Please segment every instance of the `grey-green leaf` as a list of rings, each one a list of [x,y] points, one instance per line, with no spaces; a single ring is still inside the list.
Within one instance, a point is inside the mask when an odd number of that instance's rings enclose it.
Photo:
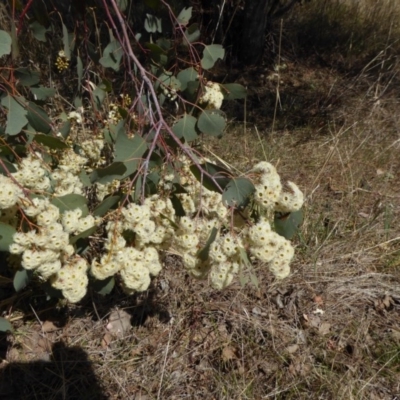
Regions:
[[[20,101],[18,101],[13,97],[9,95],[2,98],[1,103],[4,107],[8,109],[6,130],[6,134],[13,135],[20,133],[23,127],[28,124],[28,120],[26,117],[27,111],[20,103],[24,104],[24,98],[16,98]]]
[[[116,139],[115,148],[115,157],[114,161],[119,161],[124,163],[128,170],[126,177],[136,171],[138,165],[147,149],[147,144],[145,140],[140,136],[136,135],[131,139],[122,131],[120,131]]]
[[[249,197],[253,194],[255,189],[253,183],[249,179],[245,178],[233,178],[227,185],[222,195],[222,199],[225,205],[233,207],[243,208],[247,205],[249,201]]]
[[[198,129],[203,133],[218,137],[222,136],[224,130],[226,126],[226,121],[224,116],[222,112],[218,110],[204,110],[200,115],[197,124]]]
[[[44,109],[32,102],[29,102],[27,109],[27,118],[30,124],[36,131],[41,132],[47,134],[51,131],[52,127],[51,126],[51,121]]]
[[[184,45],[188,45],[188,41],[190,43],[192,43],[198,40],[200,36],[201,32],[200,31],[199,24],[195,23],[188,27],[184,33],[185,39],[186,37],[186,41],[183,42]]]
[[[37,21],[33,21],[29,26],[32,31],[33,34],[36,39],[43,42],[46,42],[46,37],[45,33],[50,30],[51,29],[49,29],[42,25]]]
[[[227,100],[243,99],[246,98],[247,94],[247,90],[246,89],[243,85],[235,83],[232,83],[228,84],[221,84],[222,90],[223,95],[224,93],[224,98]]]
[[[155,16],[150,14],[146,14],[144,25],[145,30],[149,33],[154,33],[158,32],[161,33],[162,31],[162,23],[160,18],[155,17]]]
[[[122,196],[116,195],[114,196],[110,196],[106,198],[94,209],[93,214],[95,216],[103,217],[108,211],[118,203],[121,197]]]
[[[15,76],[18,80],[23,86],[32,86],[38,84],[40,81],[40,73],[36,71],[33,71],[27,68],[22,68],[15,69]]]
[[[11,46],[12,40],[10,34],[3,30],[0,30],[0,58],[1,56],[10,54],[11,50]]]
[[[93,171],[90,175],[90,180],[92,183],[97,182],[102,184],[106,184],[111,182],[114,180],[121,180],[130,175],[128,171],[127,166],[122,162],[113,162],[108,166],[104,168],[99,168]],[[132,173],[136,170],[134,169],[131,173]]]
[[[59,208],[60,212],[63,213],[68,210],[74,210],[78,208],[82,210],[82,217],[88,216],[89,212],[87,205],[87,201],[86,197],[78,194],[69,194],[67,195],[53,198],[51,202],[54,205]]]
[[[77,66],[78,84],[78,89],[80,89],[81,82],[83,77],[83,64],[81,59],[78,55],[77,57]]]
[[[0,317],[0,332],[5,332],[3,333],[9,332],[7,331],[13,332],[13,328],[10,322],[6,319],[2,317]]]
[[[201,64],[202,68],[207,70],[212,68],[217,60],[219,59],[223,59],[224,55],[225,55],[225,51],[222,45],[213,44],[211,45],[205,46],[204,50],[203,51],[203,56],[201,60]]]
[[[128,0],[117,0],[117,4],[120,10],[120,11],[124,12],[128,5]]]
[[[225,169],[214,164],[206,162],[206,163],[200,165],[200,168],[195,164],[190,167],[191,171],[196,178],[206,189],[214,191],[219,192],[225,188],[230,181],[230,173]],[[213,177],[212,178],[205,174],[204,171]]]
[[[56,91],[54,88],[48,88],[41,85],[40,86],[34,87],[30,87],[30,89],[35,98],[35,100],[39,100],[41,101],[46,100],[46,99],[55,95]]]
[[[21,268],[16,271],[16,272],[14,276],[13,283],[14,288],[16,292],[18,292],[25,288],[29,283],[31,280],[33,275],[32,271],[28,271],[22,268]]]
[[[67,60],[70,60],[71,57],[70,52],[70,45],[68,32],[66,27],[63,23],[62,25],[63,35],[63,39],[64,53]]]
[[[71,244],[75,244],[78,240],[83,239],[84,239],[90,236],[97,230],[97,226],[93,226],[75,236],[70,236],[69,243]]]
[[[120,63],[122,58],[123,52],[122,48],[120,44],[117,40],[113,39],[106,47],[103,52],[103,56],[101,57],[99,61],[101,65],[102,65],[106,68],[111,68],[118,72],[120,65]]]
[[[59,139],[48,135],[40,134],[36,134],[33,140],[38,143],[42,144],[50,148],[51,149],[64,149],[70,147],[63,141]]]
[[[9,247],[13,242],[13,236],[16,232],[15,228],[3,222],[0,222],[0,251],[5,252],[9,252]]]
[[[292,239],[297,232],[303,220],[303,214],[302,209],[288,214],[275,213],[274,222],[275,231],[280,235],[284,237],[289,240]]]
[[[178,122],[173,125],[172,130],[178,138],[184,137],[187,142],[192,141],[198,138],[196,130],[196,126],[197,120],[196,118],[188,114],[184,114],[178,121]]]
[[[182,25],[186,26],[189,22],[192,16],[192,7],[183,8],[177,17],[177,22],[181,25]]]
[[[204,247],[198,251],[197,256],[199,258],[203,261],[205,261],[208,259],[209,251],[211,245],[215,240],[218,232],[217,228],[213,227],[211,231],[208,239]]]
[[[195,82],[198,78],[198,72],[192,67],[182,70],[178,73],[177,77],[181,84],[181,89],[182,91],[186,90],[187,86],[188,86],[188,82]]]
[[[107,278],[104,280],[100,280],[94,279],[91,283],[91,285],[95,292],[99,294],[104,296],[110,294],[113,289],[115,285],[115,279],[112,275],[112,277]]]

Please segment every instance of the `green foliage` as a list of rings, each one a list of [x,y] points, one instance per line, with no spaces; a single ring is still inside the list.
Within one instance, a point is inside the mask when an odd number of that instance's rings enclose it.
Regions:
[[[33,274],[32,272],[22,268],[21,268],[16,271],[16,272],[14,276],[13,283],[14,288],[16,292],[18,292],[22,290],[28,285],[32,278]]]
[[[130,288],[128,270],[134,263],[132,250],[127,265],[120,257],[127,248],[142,253],[141,266],[146,250],[161,252],[175,245],[183,258],[201,264],[193,275],[199,277],[218,267],[213,257],[215,247],[226,234],[247,237],[241,230],[258,222],[257,218],[248,217],[243,229],[234,227],[230,217],[248,207],[250,216],[253,208],[255,188],[252,173],[236,177],[231,169],[205,159],[196,147],[204,134],[220,138],[224,133],[227,121],[225,113],[220,109],[225,101],[244,99],[247,93],[242,85],[235,83],[220,84],[209,80],[208,72],[226,55],[222,45],[197,42],[201,36],[198,22],[192,22],[192,7],[183,8],[176,17],[168,13],[160,1],[146,0],[146,5],[152,9],[143,19],[135,37],[130,37],[130,29],[109,30],[97,24],[100,13],[95,9],[96,20],[88,19],[87,23],[96,26],[96,45],[91,42],[92,38],[80,36],[69,32],[66,25],[46,14],[30,21],[31,37],[43,43],[51,37],[45,33],[52,31],[51,48],[57,49],[54,64],[59,74],[50,83],[45,81],[50,73],[27,66],[8,66],[15,79],[1,98],[1,110],[4,114],[0,129],[3,141],[1,149],[1,176],[11,188],[9,195],[13,202],[0,192],[7,212],[16,214],[7,222],[0,222],[0,251],[11,252],[20,258],[20,265],[14,276],[15,291],[23,290],[31,282],[40,281],[49,296],[63,296],[73,302],[80,300],[86,292],[87,280],[95,291],[104,295],[111,292],[116,282],[122,280],[128,293],[145,290],[150,282],[136,287],[139,277]],[[18,37],[0,30],[0,56],[9,54]],[[180,223],[198,219],[204,223],[204,231],[194,238],[185,232]],[[247,268],[250,264],[246,244],[237,251],[235,262]],[[161,267],[153,254],[146,254],[149,264],[149,274],[156,275]],[[284,235],[295,234],[294,222],[288,227],[275,222],[276,231]],[[67,286],[68,272],[76,266],[74,278],[83,272],[82,281]],[[118,0],[118,8],[112,14],[125,10],[130,3],[126,0]],[[25,190],[16,187],[8,173],[15,173]],[[140,222],[130,221],[139,211],[144,209]],[[175,236],[182,235],[186,247],[180,248]],[[45,252],[47,241],[42,238],[48,234],[52,251]],[[107,22],[104,27],[126,19],[122,18]],[[250,281],[258,285],[256,276],[250,274]],[[31,166],[33,172],[23,169],[24,163]],[[84,291],[77,296],[75,291],[82,287]],[[25,181],[24,172],[33,174]],[[43,6],[34,4],[36,12]],[[60,269],[65,273],[58,281]],[[133,52],[139,61],[130,56]]]
[[[16,232],[15,228],[3,222],[0,222],[0,251],[4,252],[8,252],[9,251],[9,247],[13,242],[13,236]]]
[[[218,59],[223,59],[225,54],[225,51],[221,45],[213,44],[214,45],[209,45],[204,48],[203,52],[203,56],[201,60],[201,65],[203,69],[207,70],[212,68]]]
[[[4,332],[2,333],[9,332],[13,332],[13,328],[10,322],[6,319],[2,317],[0,317],[0,332]]]
[[[245,178],[232,178],[226,186],[222,196],[222,199],[225,204],[231,207],[239,208],[243,208],[247,206],[250,197],[254,192],[255,189],[253,183],[249,179]]]
[[[115,285],[115,279],[114,277],[110,277],[104,280],[99,280],[93,279],[92,283],[92,287],[94,291],[103,296],[107,295],[111,293]]]
[[[303,220],[303,213],[301,209],[297,211],[285,214],[279,213],[275,213],[274,222],[274,226],[277,233],[289,240],[293,238],[297,232]]]
[[[112,37],[112,33],[110,31],[110,35],[111,41],[106,47],[103,52],[103,57],[101,57],[99,61],[101,65],[106,68],[111,68],[118,72],[120,67],[120,63],[123,55],[123,51],[120,44],[117,40]]]
[[[198,129],[202,133],[217,137],[221,137],[225,129],[226,125],[226,120],[224,114],[219,110],[204,110],[200,115],[197,124]]]
[[[27,115],[27,109],[22,105],[24,100],[23,98],[15,98],[9,95],[7,95],[1,99],[1,104],[8,110],[6,128],[5,133],[11,135],[15,135],[21,132],[22,128],[26,126],[28,122]]]
[[[186,141],[189,142],[196,140],[198,136],[196,128],[197,119],[191,115],[185,114],[173,125],[172,129],[178,138],[185,138]]]
[[[12,42],[11,36],[5,31],[4,30],[0,30],[0,57],[10,54],[11,50],[11,46]]]
[[[87,201],[86,197],[78,194],[69,194],[64,196],[58,197],[54,197],[51,202],[54,205],[59,208],[60,212],[63,213],[68,210],[74,210],[78,208],[82,211],[82,216],[88,215],[89,211],[87,205]]]

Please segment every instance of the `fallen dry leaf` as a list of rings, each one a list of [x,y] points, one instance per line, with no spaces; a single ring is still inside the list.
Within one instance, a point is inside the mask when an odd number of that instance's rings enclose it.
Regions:
[[[49,332],[53,332],[59,330],[60,330],[60,328],[54,325],[55,324],[51,321],[45,321],[42,325],[41,327],[42,331],[47,333]]]
[[[103,337],[101,343],[102,348],[104,349],[108,347],[112,340],[112,335],[110,333],[106,333]]]
[[[329,333],[330,332],[331,324],[330,324],[327,322],[322,322],[319,328],[319,332],[321,335],[325,335]]]
[[[313,300],[318,306],[323,305],[324,301],[323,302],[323,297],[319,295],[315,295],[313,299]]]
[[[293,354],[299,349],[299,345],[295,344],[294,345],[288,346],[286,349],[289,354]]]
[[[126,311],[122,310],[115,310],[110,314],[109,321],[106,328],[110,333],[119,338],[124,337],[130,329],[132,325],[131,324],[131,316]]]
[[[233,348],[230,346],[226,346],[222,351],[222,359],[225,363],[226,362],[230,361],[236,358],[235,352]]]

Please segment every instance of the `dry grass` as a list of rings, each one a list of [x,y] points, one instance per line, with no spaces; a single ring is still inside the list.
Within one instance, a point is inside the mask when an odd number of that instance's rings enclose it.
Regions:
[[[148,293],[127,298],[117,291],[107,298],[93,296],[77,308],[55,307],[35,298],[16,300],[14,318],[19,326],[16,334],[1,346],[4,358],[0,380],[0,398],[11,399],[125,399],[318,399],[391,400],[400,395],[400,159],[400,101],[391,86],[397,77],[390,81],[366,73],[368,60],[352,80],[328,68],[288,63],[288,68],[280,73],[281,110],[277,115],[275,130],[270,129],[274,109],[256,101],[248,103],[248,124],[233,121],[224,141],[208,140],[205,146],[243,171],[262,158],[274,162],[284,177],[298,183],[306,194],[305,219],[295,243],[297,247],[291,277],[278,283],[261,264],[255,267],[260,286],[234,284],[223,292],[215,292],[206,284],[187,277],[178,260],[172,257],[166,259],[164,271]],[[296,88],[310,100],[317,91],[324,101],[308,103],[317,111],[305,116],[300,123],[291,116]],[[113,337],[107,329],[111,312],[117,308],[126,311],[133,327]],[[372,18],[372,11],[366,8],[366,14]]]

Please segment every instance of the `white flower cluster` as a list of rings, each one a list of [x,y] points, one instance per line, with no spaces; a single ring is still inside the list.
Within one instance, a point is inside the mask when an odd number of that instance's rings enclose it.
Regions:
[[[54,195],[61,196],[69,194],[83,194],[83,184],[79,177],[80,174],[88,160],[84,157],[77,154],[71,149],[65,149],[63,152],[57,168],[52,172],[51,177],[55,184],[54,191]]]
[[[179,160],[181,164],[180,173],[180,184],[183,186],[187,193],[179,193],[177,196],[181,202],[186,215],[191,215],[195,213],[199,210],[210,219],[216,218],[224,223],[228,214],[228,210],[223,203],[222,198],[222,194],[220,193],[209,190],[203,186],[201,184],[194,176],[190,170],[191,161],[185,156],[181,156]],[[208,161],[205,158],[199,162]]]
[[[16,205],[20,197],[23,193],[21,188],[14,183],[10,178],[0,174],[0,209],[5,210],[3,209],[8,209]]]
[[[17,172],[11,174],[19,184],[25,188],[34,189],[41,191],[47,191],[51,188],[51,184],[48,171],[42,166],[43,161],[39,159],[35,159],[30,153],[27,157],[22,159]]]
[[[71,111],[68,115],[68,119],[71,120],[75,120],[78,124],[82,124],[83,120],[82,115],[80,112],[75,111]]]
[[[158,253],[165,246],[169,249],[174,232],[170,222],[175,219],[175,212],[170,199],[163,200],[157,194],[146,199],[143,205],[132,203],[122,209],[120,221],[109,221],[106,227],[107,235],[105,246],[106,253],[101,257],[100,261],[94,260],[91,267],[91,274],[98,279],[105,279],[117,273],[121,276],[124,288],[129,293],[135,291],[144,291],[150,286],[150,276],[156,276],[162,268]],[[134,246],[128,246],[123,235],[123,231],[131,231],[135,233],[135,241]]]
[[[103,150],[104,146],[104,140],[102,139],[95,139],[91,140],[87,140],[83,141],[80,145],[82,149],[83,154],[92,164],[96,166],[101,160],[101,151]]]
[[[269,223],[265,218],[261,218],[258,223],[247,229],[246,232],[249,245],[250,254],[262,262],[268,263],[270,271],[274,274],[276,278],[281,279],[287,277],[290,272],[290,263],[294,255],[294,249],[290,242],[283,237],[272,231]]]
[[[34,270],[44,281],[49,279],[54,288],[61,289],[65,298],[72,302],[78,301],[85,295],[87,284],[87,261],[75,255],[75,248],[69,244],[69,234],[83,231],[94,225],[96,220],[91,216],[80,218],[82,213],[80,209],[69,211],[60,216],[60,210],[47,199],[36,198],[29,200],[20,198],[19,205],[26,215],[34,219],[39,231],[32,230],[25,233],[21,232],[14,234],[13,241],[9,248],[10,254],[20,254],[22,259],[21,263],[22,267],[28,270]],[[71,221],[75,223],[71,227]]]
[[[61,290],[65,298],[72,302],[77,302],[85,295],[88,283],[88,272],[97,279],[103,280],[116,274],[120,275],[124,290],[128,293],[147,290],[152,277],[157,275],[161,269],[160,253],[167,250],[181,255],[184,267],[193,277],[204,278],[208,276],[213,287],[220,290],[230,284],[242,265],[244,251],[253,258],[267,264],[272,273],[279,279],[286,277],[290,272],[289,266],[295,252],[290,242],[274,232],[266,218],[261,218],[252,226],[246,210],[242,211],[245,221],[239,228],[223,203],[221,194],[207,189],[198,181],[190,170],[191,162],[185,155],[176,159],[179,173],[166,171],[159,185],[161,195],[150,196],[141,204],[132,203],[105,217],[107,221],[104,252],[92,261],[91,265],[83,258],[75,254],[75,248],[70,243],[70,235],[76,235],[100,224],[100,220],[90,215],[82,216],[82,209],[67,210],[63,214],[46,198],[26,198],[22,187],[44,191],[52,191],[58,196],[72,193],[83,194],[83,186],[78,176],[83,168],[99,161],[104,143],[100,140],[83,142],[81,156],[71,149],[64,151],[55,170],[51,171],[44,167],[40,157],[28,156],[21,163],[12,178],[0,175],[0,221],[15,226],[19,223],[21,210],[36,229],[15,234],[9,252],[20,255],[22,268],[33,271],[44,280],[48,280],[54,288]],[[260,162],[249,173],[255,185],[254,203],[269,211],[290,212],[300,209],[304,201],[302,191],[291,181],[284,187],[274,166],[267,162]],[[186,193],[175,193],[186,215],[178,218],[169,196],[175,182],[180,184]],[[209,247],[205,247],[212,231],[217,235]],[[103,188],[98,184],[98,192],[105,188],[109,193],[118,181]],[[102,199],[106,194],[98,194],[98,199]],[[203,158],[200,163],[209,161]],[[214,84],[207,86],[210,90]]]
[[[211,109],[220,109],[222,105],[224,98],[224,96],[221,90],[221,86],[217,83],[209,81],[204,88],[204,92],[200,99],[199,98],[200,103],[207,104],[206,108]]]
[[[168,88],[167,86],[163,85],[162,86],[162,91],[164,95],[165,95],[168,100],[172,101],[176,100],[177,96],[177,90],[173,88]]]
[[[121,182],[118,180],[112,180],[114,181],[104,184],[97,182],[95,183],[96,189],[96,196],[97,200],[101,202],[106,196],[115,192],[119,189]]]
[[[284,190],[281,181],[280,177],[277,172],[275,167],[269,163],[264,161],[257,164],[250,172],[255,175],[254,181],[255,183],[255,192],[254,199],[257,204],[266,209],[285,213],[299,210],[302,206],[304,201],[304,195],[294,182],[288,182],[289,190]]]

